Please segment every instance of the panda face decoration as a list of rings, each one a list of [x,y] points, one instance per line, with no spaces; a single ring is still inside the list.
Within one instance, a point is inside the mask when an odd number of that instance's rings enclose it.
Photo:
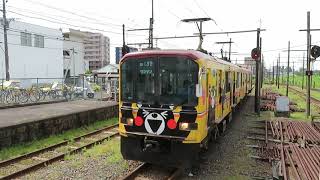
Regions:
[[[142,112],[145,119],[144,124],[146,131],[151,134],[160,135],[165,129],[165,120],[167,116],[167,111],[161,112],[162,113],[149,112],[145,110],[142,111],[144,112]]]

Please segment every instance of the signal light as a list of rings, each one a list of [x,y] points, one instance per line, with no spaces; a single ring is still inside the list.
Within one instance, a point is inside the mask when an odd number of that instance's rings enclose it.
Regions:
[[[315,45],[315,47],[314,45],[311,49],[311,52],[310,53],[312,57],[316,59],[317,58],[320,56],[320,47]]]
[[[169,129],[175,129],[177,126],[177,124],[175,120],[174,119],[170,119],[169,121],[168,119],[167,125]]]
[[[257,48],[253,48],[255,49],[252,49],[251,53],[251,57],[255,60],[258,60],[261,54],[260,50]]]
[[[134,122],[136,126],[142,126],[143,122],[144,122],[142,117],[138,116],[136,117]]]

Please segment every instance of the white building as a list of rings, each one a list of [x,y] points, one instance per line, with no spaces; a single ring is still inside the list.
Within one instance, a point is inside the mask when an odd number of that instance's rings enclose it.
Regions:
[[[11,79],[24,78],[63,78],[63,56],[62,52],[63,48],[62,34],[61,30],[53,29],[49,28],[18,21],[12,19],[9,20],[8,35],[8,43],[9,65],[9,71]],[[5,78],[4,44],[3,30],[1,30],[0,37],[0,51],[2,51],[0,54],[0,79]]]
[[[86,71],[89,70],[89,64],[88,62],[84,60],[84,41],[86,37],[86,33],[77,30],[71,29],[69,29],[69,32],[63,33],[64,39],[63,47],[63,51],[64,63],[63,61],[64,67],[64,76],[67,77],[74,76],[78,76],[81,74],[85,74]]]

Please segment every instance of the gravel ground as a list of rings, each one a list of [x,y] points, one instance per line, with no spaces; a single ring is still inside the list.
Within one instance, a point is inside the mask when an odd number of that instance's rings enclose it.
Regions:
[[[215,142],[211,143],[209,151],[202,154],[201,159],[200,168],[195,171],[195,176],[191,177],[187,177],[185,173],[181,179],[193,179],[228,180],[233,180],[251,179],[254,177],[271,177],[271,168],[270,164],[252,159],[248,156],[255,153],[253,149],[246,147],[246,145],[258,143],[250,140],[245,137],[249,136],[248,131],[253,131],[248,127],[257,126],[255,122],[266,118],[263,114],[260,118],[254,115],[253,109],[254,105],[254,97],[249,97],[246,102],[244,102],[242,107],[233,115],[233,121],[229,125],[226,132]]]
[[[118,138],[113,140],[109,141],[95,147],[80,154],[70,156],[66,157],[64,161],[57,162],[26,176],[25,176],[20,179],[26,179],[30,180],[39,179],[53,180],[58,179],[86,179],[90,180],[103,179],[118,179],[118,177],[122,177],[130,171],[137,167],[141,163],[133,161],[126,161],[122,159],[120,152],[120,142]]]
[[[243,105],[234,115],[233,121],[229,125],[227,131],[215,142],[211,143],[209,151],[201,154],[201,160],[200,167],[196,169],[194,177],[188,177],[186,173],[182,175],[181,179],[188,179],[233,180],[252,179],[253,176],[258,177],[271,177],[271,168],[270,164],[252,159],[248,156],[255,154],[254,150],[245,146],[251,144],[257,144],[257,142],[249,140],[245,137],[249,136],[248,131],[254,131],[249,127],[257,126],[256,121],[263,120],[268,117],[264,115],[260,118],[254,115],[253,109],[254,105],[254,97],[249,97],[247,101]],[[104,143],[84,152],[84,153],[67,157],[64,161],[50,165],[48,167],[41,169],[34,173],[21,178],[22,179],[90,179],[118,179],[137,167],[141,163],[133,161],[127,161],[123,160],[120,151],[119,139],[115,139]],[[151,175],[152,179],[159,177]],[[156,168],[151,171],[158,171]],[[145,176],[150,177],[148,173]]]

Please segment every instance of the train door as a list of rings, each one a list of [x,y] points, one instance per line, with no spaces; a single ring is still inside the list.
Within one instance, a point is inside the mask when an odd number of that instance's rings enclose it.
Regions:
[[[235,103],[236,105],[236,97],[235,99],[236,95],[235,97],[236,82],[236,73],[234,70],[232,73],[233,80],[232,78],[233,85],[232,83],[232,103],[231,101],[232,105],[231,103],[232,107]]]
[[[207,69],[207,87],[208,101],[207,105],[208,103],[207,109],[208,107],[208,127],[213,126],[215,119],[215,98],[216,92],[215,88],[216,84],[216,72],[213,70]]]
[[[231,98],[230,93],[231,95],[230,88],[230,72],[226,71],[225,70],[224,77],[224,82],[223,99],[223,116],[227,115],[229,113],[230,109],[230,102],[229,102]]]
[[[218,120],[217,124],[218,123],[219,123],[222,117],[222,70],[217,70],[216,75],[216,106],[215,110],[216,120]]]

